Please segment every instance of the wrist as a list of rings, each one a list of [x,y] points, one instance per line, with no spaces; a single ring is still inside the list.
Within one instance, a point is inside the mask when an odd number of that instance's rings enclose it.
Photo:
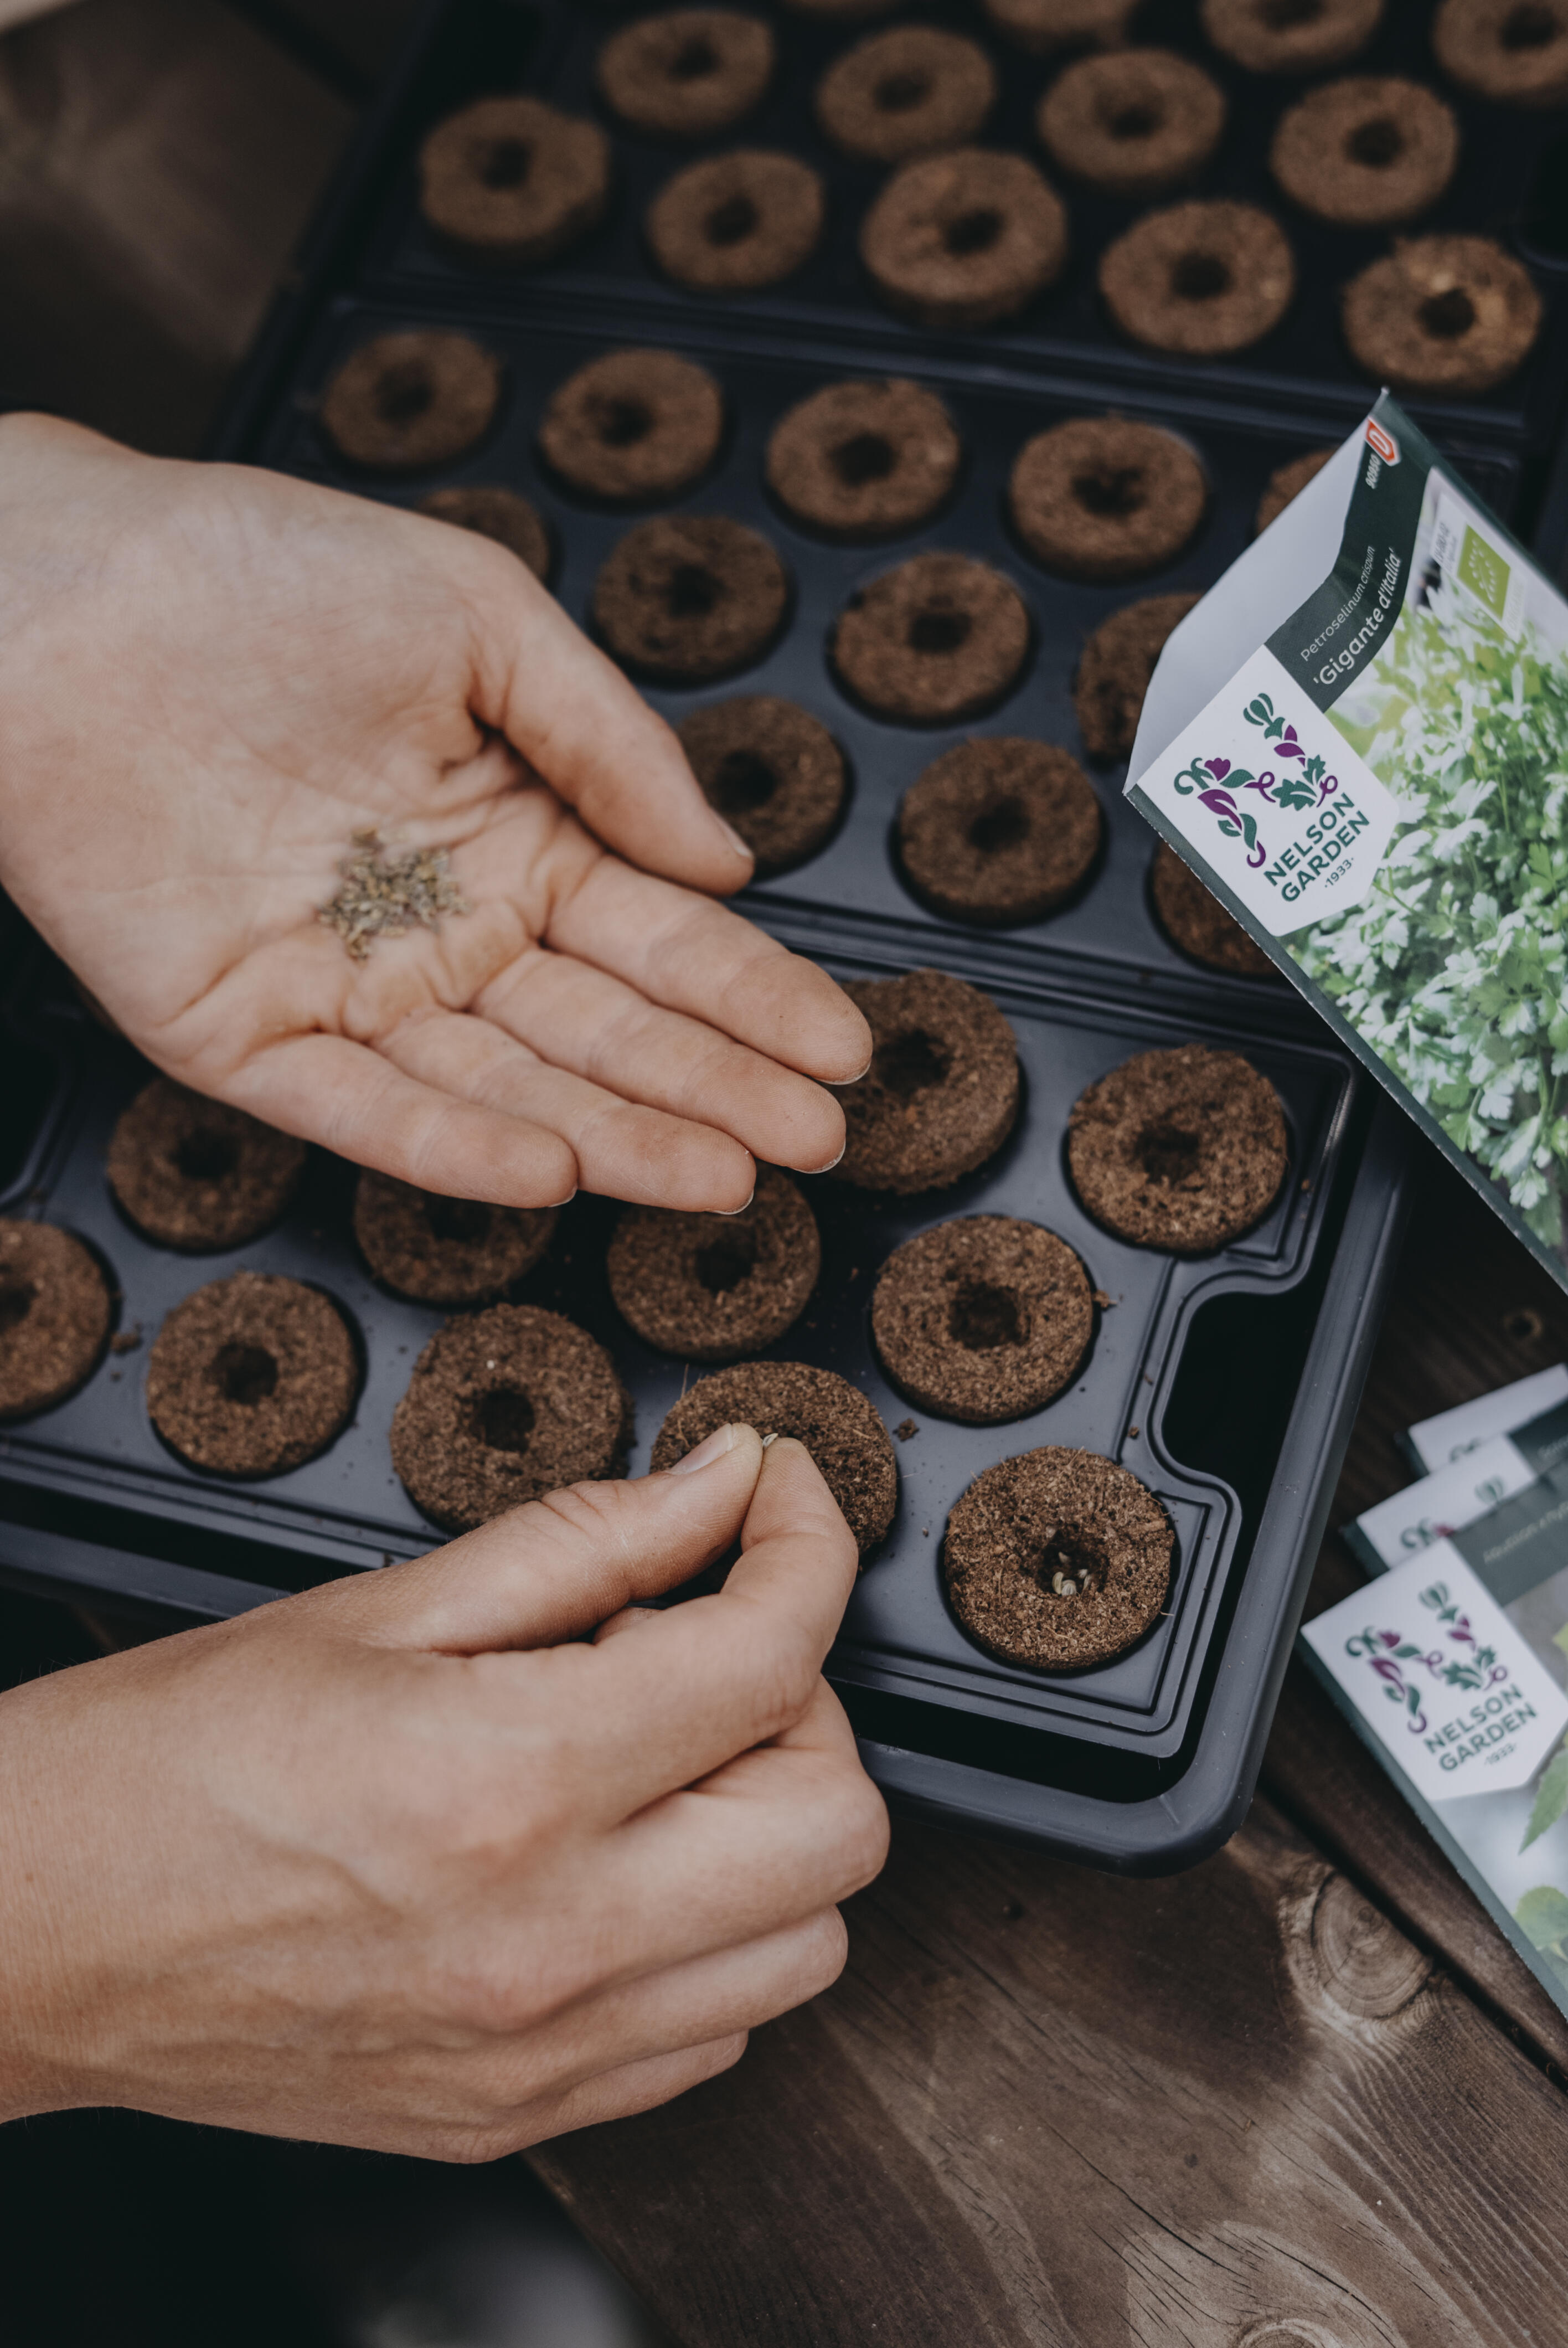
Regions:
[[[69,1743],[60,1736],[50,1683],[46,1679],[0,1696],[0,2122],[97,2101],[77,2057],[86,2019],[85,1983],[73,1977],[73,1954],[87,1955],[82,1937],[72,1926],[68,1884],[77,1869],[68,1796],[62,1799],[61,1782],[70,1776]]]

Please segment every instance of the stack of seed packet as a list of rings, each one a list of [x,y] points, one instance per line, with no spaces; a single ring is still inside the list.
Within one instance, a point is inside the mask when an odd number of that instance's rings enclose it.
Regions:
[[[1412,1426],[1403,1442],[1420,1479],[1344,1528],[1348,1542],[1376,1581],[1303,1628],[1302,1651],[1426,1825],[1560,2007],[1568,2013],[1568,1365],[1543,1372]]]

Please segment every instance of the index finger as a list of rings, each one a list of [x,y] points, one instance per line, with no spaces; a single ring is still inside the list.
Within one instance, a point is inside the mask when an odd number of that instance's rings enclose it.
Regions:
[[[497,551],[450,530],[446,564],[493,572],[470,596],[478,656],[475,714],[502,733],[599,838],[641,867],[715,893],[730,894],[751,879],[753,855],[704,798],[672,729],[521,564],[492,561]]]
[[[576,1713],[588,1745],[580,1782],[592,1787],[592,1806],[607,1822],[626,1818],[664,1795],[707,1776],[738,1755],[790,1729],[807,1711],[856,1575],[856,1543],[815,1463],[800,1443],[782,1437],[768,1448],[742,1533],[743,1553],[720,1592],[682,1602],[640,1628],[637,1637],[618,1637],[592,1648],[562,1648],[518,1660],[579,1675]]]

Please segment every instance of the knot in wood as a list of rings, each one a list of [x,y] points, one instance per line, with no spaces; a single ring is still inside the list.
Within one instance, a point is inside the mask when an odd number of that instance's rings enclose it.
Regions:
[[[1430,1975],[1430,1963],[1378,1909],[1342,1875],[1331,1872],[1324,1880],[1313,1908],[1310,1934],[1314,1961],[1325,1993],[1342,2011],[1364,2020],[1385,2020],[1399,2013],[1418,1995]],[[1281,2342],[1280,2348],[1295,2348],[1295,2343]]]

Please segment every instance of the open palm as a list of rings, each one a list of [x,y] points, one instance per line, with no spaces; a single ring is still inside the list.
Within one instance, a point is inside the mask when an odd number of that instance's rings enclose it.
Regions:
[[[822,1086],[856,1077],[870,1053],[865,1022],[827,977],[710,900],[747,878],[747,854],[702,798],[672,734],[508,552],[452,527],[265,472],[154,462],[58,423],[15,417],[0,422],[0,872],[15,899],[138,1046],[165,1070],[279,1127],[431,1189],[525,1206],[556,1202],[578,1187],[682,1208],[737,1209],[751,1195],[754,1158],[809,1170],[833,1162],[843,1146],[843,1113]],[[446,845],[470,911],[378,943],[361,963],[318,919],[356,832],[405,846]]]

